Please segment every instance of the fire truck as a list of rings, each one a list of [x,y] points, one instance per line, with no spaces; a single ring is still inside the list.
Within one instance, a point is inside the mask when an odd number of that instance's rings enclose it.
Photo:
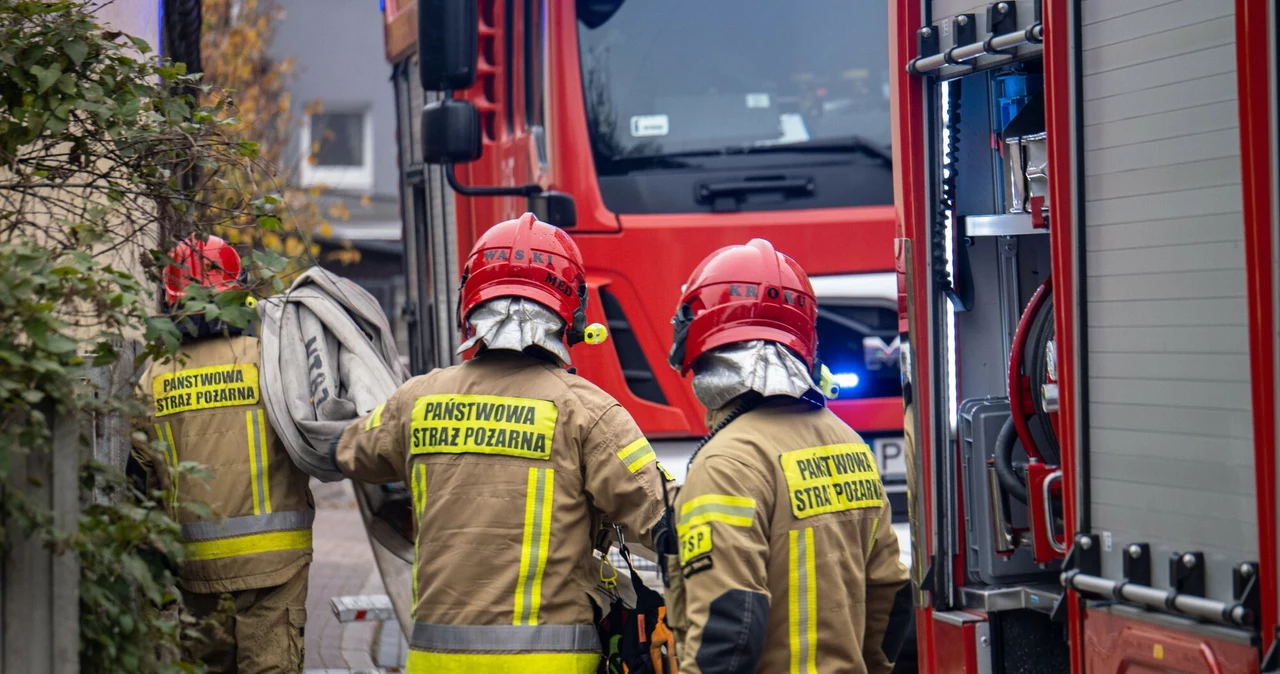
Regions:
[[[479,235],[494,224],[529,211],[569,232],[583,253],[588,276],[588,319],[608,326],[610,337],[604,345],[573,347],[575,369],[623,404],[645,432],[666,467],[681,481],[691,449],[707,429],[689,384],[667,365],[672,317],[682,284],[699,260],[717,248],[762,236],[799,261],[811,275],[820,303],[820,353],[842,391],[831,407],[874,445],[905,538],[906,498],[894,261],[887,10],[884,0],[780,3],[767,0],[577,0],[384,0],[385,42],[396,96],[411,370],[416,374],[459,362],[458,300],[460,264]],[[409,497],[399,488],[357,487],[381,570],[401,618],[407,615],[407,574],[412,555]]]
[[[1277,295],[1277,12],[1275,0],[894,0],[890,5],[895,195],[914,597],[920,669],[931,672],[1277,672],[1276,405]]]
[[[824,356],[844,391],[835,409],[889,453],[889,472],[903,479],[895,313],[887,14],[884,0],[791,4],[756,0],[662,1],[586,0],[390,0],[385,3],[386,43],[398,100],[412,370],[419,372],[456,363],[459,262],[486,228],[529,210],[570,232],[587,262],[589,319],[609,326],[611,338],[604,348],[582,345],[571,352],[576,369],[625,405],[673,471],[680,472],[695,439],[704,434],[703,411],[686,382],[666,364],[679,289],[700,258],[720,247],[762,235],[799,261],[814,278],[823,312],[819,325]]]

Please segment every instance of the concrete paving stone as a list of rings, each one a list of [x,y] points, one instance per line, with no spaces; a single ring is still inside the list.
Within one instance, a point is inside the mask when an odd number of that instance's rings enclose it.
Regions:
[[[323,483],[313,480],[311,485],[318,513],[313,527],[313,561],[310,568],[308,600],[308,622],[305,637],[306,656],[304,665],[309,674],[331,671],[340,672],[376,671],[371,654],[375,625],[371,623],[340,624],[333,615],[329,605],[330,598],[338,595],[377,594],[385,592],[377,572],[369,542],[349,482]]]

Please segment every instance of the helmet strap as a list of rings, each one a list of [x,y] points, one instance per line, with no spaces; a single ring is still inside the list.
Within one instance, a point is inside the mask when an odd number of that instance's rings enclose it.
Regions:
[[[572,346],[584,340],[584,335],[587,324],[587,319],[586,312],[589,294],[587,285],[584,280],[579,286],[578,290],[579,304],[573,315],[572,325],[568,326],[566,333],[566,340],[568,345]]]
[[[458,286],[458,298],[455,307],[456,324],[457,328],[462,334],[464,341],[467,336],[463,321],[462,309],[463,295],[463,289],[469,277],[469,272],[465,269]]]
[[[682,369],[685,355],[687,334],[693,319],[693,313],[688,304],[682,304],[672,318],[673,330],[673,342],[668,361],[672,368],[678,371]]]

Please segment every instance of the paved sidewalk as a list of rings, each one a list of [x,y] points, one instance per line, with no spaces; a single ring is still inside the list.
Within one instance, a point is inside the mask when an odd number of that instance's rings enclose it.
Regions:
[[[324,672],[377,672],[370,654],[376,628],[375,623],[354,623],[345,626],[337,622],[329,606],[330,598],[341,595],[380,594],[384,591],[350,484],[346,482],[325,484],[313,480],[311,486],[316,499],[317,515],[314,525],[314,557],[310,571],[308,601],[308,622],[305,637],[307,674],[318,674]]]

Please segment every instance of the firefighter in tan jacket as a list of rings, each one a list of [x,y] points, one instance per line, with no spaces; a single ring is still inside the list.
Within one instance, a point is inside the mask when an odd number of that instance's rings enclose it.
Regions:
[[[150,364],[139,383],[139,393],[152,398],[149,417],[135,424],[148,441],[135,443],[129,467],[134,476],[151,488],[170,488],[181,462],[201,463],[212,477],[180,476],[169,507],[181,525],[186,557],[177,568],[177,576],[189,608],[197,615],[213,615],[224,592],[230,594],[237,609],[218,634],[207,634],[202,641],[186,644],[191,654],[209,664],[209,671],[260,674],[302,671],[308,567],[312,556],[312,524],[315,513],[307,475],[295,467],[268,421],[259,384],[260,342],[226,325],[194,317],[178,324],[184,338],[178,359]],[[235,250],[214,236],[206,242],[192,237],[169,253],[174,262],[164,272],[167,305],[175,307],[192,281],[218,291],[235,287],[241,263]],[[191,502],[205,503],[210,514],[201,517],[183,506]]]
[[[694,392],[707,409],[712,435],[695,454],[672,511],[679,543],[668,562],[671,583],[667,595],[671,625],[676,634],[680,674],[779,673],[889,673],[907,623],[899,619],[890,624],[891,611],[907,578],[873,452],[859,436],[826,408],[817,384],[823,367],[817,362],[816,300],[803,269],[766,241],[757,239],[711,253],[694,271],[684,290],[676,317],[671,363],[682,375],[692,369]]]
[[[348,477],[371,482],[405,481],[412,493],[417,527],[414,577],[415,617],[407,666],[410,674],[535,672],[588,674],[596,672],[601,649],[587,592],[599,579],[599,566],[592,556],[606,519],[646,542],[663,516],[662,481],[654,452],[630,416],[606,392],[565,370],[570,355],[566,346],[584,338],[586,280],[575,243],[562,231],[529,215],[499,224],[479,238],[465,266],[459,315],[470,338],[459,351],[479,350],[472,360],[409,380],[382,405],[347,428],[334,444],[335,465]]]

